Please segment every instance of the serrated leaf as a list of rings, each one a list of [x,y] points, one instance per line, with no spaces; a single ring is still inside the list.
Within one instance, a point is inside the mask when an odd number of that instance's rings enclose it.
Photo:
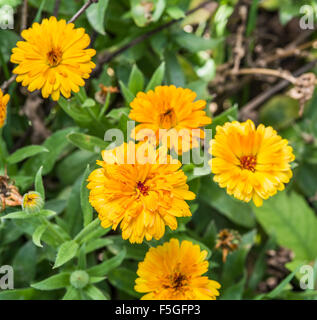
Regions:
[[[70,273],[68,272],[64,272],[50,277],[42,281],[32,284],[31,283],[31,287],[32,287],[39,290],[54,290],[64,288],[70,285]]]
[[[53,268],[57,268],[61,266],[76,256],[79,246],[77,242],[73,240],[69,240],[71,241],[64,242],[60,247],[58,251],[55,263]]]
[[[38,145],[34,145],[30,146],[27,146],[19,149],[8,157],[7,160],[10,164],[12,164],[20,162],[28,158],[43,152],[49,152],[49,151],[46,147]]]

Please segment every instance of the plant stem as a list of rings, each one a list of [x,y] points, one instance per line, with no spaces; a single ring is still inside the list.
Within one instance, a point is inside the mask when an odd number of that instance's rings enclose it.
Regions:
[[[88,0],[82,7],[68,22],[68,23],[72,23],[83,13],[84,13],[89,6],[94,3],[98,3],[98,0]]]
[[[59,243],[63,243],[65,240],[55,229],[50,221],[49,221],[44,217],[40,217],[41,222],[46,225],[48,230],[50,231],[53,236]]]
[[[82,230],[78,233],[74,239],[76,242],[80,243],[83,239],[86,236],[92,231],[96,229],[100,224],[100,222],[99,218],[97,218],[90,223]]]
[[[109,91],[106,96],[106,99],[103,107],[100,112],[98,119],[102,119],[101,118],[107,110],[109,106],[110,101],[110,97],[111,93]]]

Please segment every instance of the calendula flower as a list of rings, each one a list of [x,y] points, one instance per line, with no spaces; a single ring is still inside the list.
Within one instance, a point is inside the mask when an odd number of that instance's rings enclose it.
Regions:
[[[200,128],[211,123],[211,119],[206,114],[203,110],[206,105],[206,101],[202,100],[195,101],[196,93],[189,89],[177,88],[173,85],[169,86],[159,86],[152,90],[148,91],[147,93],[139,92],[134,100],[130,103],[131,109],[129,116],[131,119],[140,123],[132,132],[132,136],[139,140],[143,140],[146,135],[150,140],[154,139],[157,143],[161,142],[170,148],[175,150],[179,154],[188,150],[199,146],[199,138],[204,138],[204,132]]]
[[[41,89],[43,98],[47,98],[51,95],[52,99],[56,101],[60,98],[60,92],[66,98],[70,97],[71,91],[78,92],[80,86],[84,86],[85,83],[83,79],[89,78],[91,72],[95,65],[90,59],[95,55],[95,49],[86,49],[90,43],[90,39],[83,28],[75,28],[73,23],[67,24],[65,20],[61,20],[57,21],[55,17],[50,17],[50,19],[44,19],[41,24],[35,22],[31,28],[22,31],[21,35],[26,41],[17,41],[17,47],[12,49],[11,62],[19,65],[13,71],[17,76],[17,82],[22,82],[22,86],[27,86],[29,91]]]
[[[30,191],[23,196],[22,205],[23,210],[27,212],[28,213],[32,213],[37,212],[43,208],[44,202],[44,201],[39,193],[34,191]]]
[[[2,128],[4,126],[6,118],[7,110],[7,105],[10,98],[9,94],[2,95],[4,94],[0,88],[0,128]]]
[[[256,206],[262,206],[263,199],[267,199],[279,191],[284,189],[284,184],[289,182],[292,175],[290,163],[295,159],[292,150],[286,139],[282,139],[272,127],[266,127],[261,124],[256,128],[252,120],[241,123],[235,121],[231,123],[227,123],[223,126],[217,126],[215,138],[211,142],[209,151],[213,156],[209,163],[214,174],[214,180],[223,188],[227,188],[227,193],[242,201],[248,202],[252,199]]]
[[[221,287],[219,283],[213,280],[209,280],[207,276],[201,276],[208,271],[209,262],[206,259],[207,251],[201,251],[199,246],[189,241],[185,240],[180,243],[177,239],[173,239],[155,248],[150,248],[145,257],[144,261],[139,263],[137,273],[139,277],[136,280],[135,291],[147,294],[140,299],[147,300],[215,300],[219,293],[218,289]]]
[[[189,207],[185,200],[191,200],[195,198],[195,194],[189,191],[186,182],[187,178],[182,170],[179,170],[182,164],[178,161],[174,164],[164,148],[156,150],[154,146],[149,144],[135,145],[132,141],[110,150],[102,151],[102,161],[96,161],[102,167],[93,171],[88,178],[89,183],[87,186],[90,191],[89,199],[91,204],[98,212],[102,227],[106,228],[111,226],[115,230],[120,223],[123,239],[128,239],[132,243],[141,243],[145,237],[146,240],[159,239],[164,235],[166,224],[174,231],[177,227],[176,217],[192,216]]]

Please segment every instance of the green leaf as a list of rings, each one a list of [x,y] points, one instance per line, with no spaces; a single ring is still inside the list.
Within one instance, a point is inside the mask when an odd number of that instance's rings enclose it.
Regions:
[[[259,283],[262,279],[266,271],[267,267],[266,262],[267,258],[266,254],[268,250],[275,249],[276,245],[275,244],[275,239],[273,238],[269,238],[261,250],[257,258],[251,275],[248,281],[248,287],[252,289],[252,290],[256,290],[257,287]]]
[[[238,106],[236,105],[232,107],[223,112],[217,116],[213,118],[212,123],[206,127],[214,130],[213,134],[217,133],[216,132],[216,127],[224,125],[226,122],[230,122],[233,120],[237,120],[238,118]]]
[[[35,291],[33,288],[26,288],[24,289],[6,290],[1,290],[0,293],[0,300],[30,300],[33,298]]]
[[[300,265],[280,283],[276,288],[266,295],[267,298],[273,299],[279,295],[291,281],[294,277],[298,270],[300,269],[301,265]]]
[[[27,146],[19,149],[8,157],[7,160],[10,164],[12,164],[20,162],[28,158],[43,152],[49,152],[49,151],[46,147],[38,145],[34,145],[30,146]]]
[[[143,295],[134,290],[135,280],[137,277],[136,273],[126,268],[117,268],[113,270],[108,274],[108,278],[111,284],[115,287],[127,293],[133,297],[139,298]]]
[[[37,257],[37,252],[36,248],[33,244],[31,240],[22,245],[19,249],[17,253],[14,258],[12,265],[14,272],[14,285],[19,287],[23,287],[28,286],[31,281],[35,278],[36,270]]]
[[[131,9],[131,13],[136,25],[139,27],[144,27],[148,22],[148,20],[146,16],[145,7],[139,0],[130,0]]]
[[[82,105],[82,108],[90,108],[96,106],[96,103],[94,99],[88,98],[87,98]]]
[[[86,150],[91,152],[98,153],[98,154],[107,147],[108,143],[94,136],[92,136],[80,133],[70,133],[67,137],[68,141],[69,141],[76,146],[83,150]]]
[[[39,225],[41,226],[37,227],[32,236],[33,243],[37,246],[39,247],[43,247],[43,245],[41,243],[41,238],[45,231],[46,231],[47,227],[47,225]]]
[[[39,193],[41,196],[44,201],[45,199],[45,191],[42,178],[42,172],[43,166],[41,166],[36,174],[35,179],[35,191]]]
[[[258,208],[253,208],[257,219],[269,235],[275,235],[278,244],[293,251],[297,260],[304,260],[313,261],[317,256],[317,219],[312,209],[307,204],[304,198],[294,192],[287,196],[287,191],[283,191],[269,199],[264,201],[263,206]]]
[[[62,152],[69,143],[66,137],[70,132],[78,131],[78,128],[71,127],[69,128],[60,130],[54,133],[44,141],[43,146],[49,150],[49,152],[44,152],[35,157],[28,159],[26,163],[24,164],[20,173],[22,174],[29,175],[32,173],[35,175],[41,165],[43,165],[43,173],[44,175],[50,172],[53,168],[55,163]]]
[[[57,214],[54,211],[48,210],[43,209],[38,212],[30,213],[26,213],[25,211],[21,211],[13,212],[1,217],[3,219],[28,219],[36,217],[51,217]]]
[[[140,91],[144,90],[143,89],[144,83],[144,77],[142,73],[139,69],[135,63],[132,68],[132,70],[130,74],[128,85],[129,90],[135,95]]]
[[[184,87],[185,85],[185,76],[177,56],[174,51],[170,50],[166,50],[164,56],[164,57],[166,64],[166,77],[167,83],[172,85],[172,84],[178,87]]]
[[[174,37],[175,40],[180,47],[184,48],[193,53],[201,51],[213,49],[219,45],[219,43],[223,41],[222,39],[204,39],[206,38],[199,37],[194,34],[185,32],[181,32]]]
[[[156,86],[158,86],[162,84],[164,78],[165,70],[165,62],[162,62],[160,66],[157,68],[149,82],[147,86],[145,91],[154,90]]]
[[[295,120],[299,117],[299,102],[285,95],[277,95],[272,98],[266,103],[262,106],[261,106],[259,114],[260,122],[266,125],[270,125],[277,130],[280,130],[289,126],[293,124]]]
[[[103,262],[102,263],[87,270],[88,274],[93,276],[96,277],[101,277],[106,275],[112,270],[120,266],[124,259],[126,255],[126,249],[124,248],[118,255]]]
[[[105,30],[105,26],[104,22],[105,18],[105,14],[108,6],[109,1],[107,0],[99,0],[99,2],[91,5],[86,11],[86,14],[89,22],[94,29],[101,34],[104,35],[106,34]]]
[[[57,268],[61,266],[76,256],[79,246],[77,242],[73,240],[69,240],[71,241],[64,242],[60,247],[58,251],[55,263],[53,268]]]
[[[171,6],[166,9],[166,11],[171,18],[176,19],[180,19],[186,17],[185,12],[183,10],[176,6]]]
[[[236,283],[229,287],[223,292],[221,292],[220,300],[241,300],[243,295],[244,288],[246,283],[246,273],[245,273],[241,280],[237,283]]]
[[[228,255],[227,260],[222,269],[222,274],[220,282],[224,291],[228,289],[235,283],[241,280],[245,275],[246,257],[247,259],[248,254],[254,243],[256,234],[256,230],[252,230],[242,236],[241,242],[239,246],[239,249],[233,252]]]
[[[158,21],[162,15],[166,6],[166,0],[157,0],[155,4],[155,9],[152,16],[151,20],[154,22]]]
[[[101,238],[103,239],[95,239],[88,243],[87,242],[86,249],[86,254],[102,248],[109,245],[113,243],[113,240],[105,238]]]
[[[87,285],[84,289],[85,293],[93,300],[109,300],[109,297],[106,297],[101,290],[100,291],[97,287],[90,284],[91,285]]]
[[[32,287],[39,290],[54,290],[64,288],[70,285],[70,273],[68,272],[64,272],[50,277],[42,281],[32,284],[31,283],[31,287]]]
[[[90,168],[88,164],[87,167],[83,175],[80,194],[80,201],[83,214],[83,218],[84,226],[85,227],[92,221],[93,217],[93,209],[89,202],[89,191],[87,187],[87,179],[90,173]]]
[[[66,291],[66,293],[62,299],[63,300],[80,300],[81,297],[80,292],[79,290],[71,286],[69,286]]]
[[[239,225],[243,226],[247,228],[251,228],[255,226],[255,219],[250,205],[243,202],[235,199],[227,194],[225,190],[221,188],[214,182],[213,182],[211,176],[201,177],[201,183],[202,185],[200,189],[199,196],[205,203],[212,207],[216,209],[222,214],[235,223]]]
[[[120,88],[125,100],[127,103],[128,104],[129,104],[134,100],[135,96],[125,85],[121,80],[119,82]]]

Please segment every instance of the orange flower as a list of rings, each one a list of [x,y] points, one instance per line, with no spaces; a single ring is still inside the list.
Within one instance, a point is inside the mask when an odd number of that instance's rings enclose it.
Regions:
[[[156,248],[150,248],[145,257],[144,261],[139,264],[137,272],[139,278],[136,279],[135,291],[147,294],[142,297],[143,300],[215,300],[219,293],[220,284],[213,280],[209,280],[207,276],[201,276],[208,271],[209,262],[206,259],[207,251],[201,251],[199,246],[189,241],[185,240],[180,243],[176,238],[171,240]]]
[[[282,139],[272,127],[265,127],[262,123],[256,128],[252,120],[241,123],[235,121],[231,123],[227,123],[223,126],[217,126],[215,138],[211,142],[211,147],[209,151],[213,156],[209,163],[212,171],[215,174],[214,179],[221,187],[227,189],[227,193],[242,201],[248,202],[252,199],[256,206],[262,206],[263,199],[267,199],[279,191],[284,189],[284,184],[289,182],[292,175],[290,163],[295,159],[292,150],[286,139]]]
[[[80,86],[84,86],[85,83],[83,79],[89,78],[91,72],[95,65],[91,60],[92,56],[96,53],[94,49],[86,49],[90,43],[90,39],[83,28],[79,28],[75,29],[73,23],[67,24],[65,20],[57,21],[55,17],[50,17],[50,19],[44,19],[41,24],[34,23],[31,28],[22,31],[21,35],[26,41],[17,41],[17,47],[12,50],[11,62],[19,65],[12,72],[18,75],[16,81],[21,82],[23,86],[27,86],[29,91],[42,90],[42,97],[47,98],[51,95],[53,100],[58,101],[61,92],[65,98],[69,98],[72,92],[78,92]]]
[[[3,95],[3,93],[1,89],[0,90],[0,128],[2,128],[4,126],[6,118],[7,110],[7,105],[10,98],[9,94]]]
[[[164,236],[166,224],[174,231],[177,227],[177,217],[192,216],[189,207],[185,200],[191,200],[195,198],[195,194],[189,191],[186,182],[187,178],[180,168],[182,164],[178,161],[173,165],[170,157],[164,149],[155,150],[154,146],[149,144],[135,144],[131,142],[111,150],[102,151],[103,161],[96,161],[101,168],[94,170],[88,177],[90,193],[89,199],[91,204],[97,211],[103,227],[106,228],[112,226],[115,230],[120,223],[123,239],[129,239],[131,243],[140,243],[144,240],[158,239]],[[132,155],[136,156],[135,162],[127,160]]]
[[[135,136],[137,140],[143,140],[144,136],[148,136],[150,129],[153,134],[149,138],[150,140],[154,139],[157,143],[161,142],[171,149],[173,149],[180,154],[194,148],[199,146],[199,142],[198,138],[204,138],[204,133],[200,128],[211,123],[211,119],[206,116],[204,109],[206,105],[206,101],[202,100],[194,101],[197,94],[189,89],[177,88],[172,85],[170,86],[157,86],[154,91],[151,90],[146,93],[139,92],[134,100],[130,103],[131,109],[129,116],[131,119],[140,123],[132,133],[133,138]],[[178,137],[182,135],[182,140]]]

